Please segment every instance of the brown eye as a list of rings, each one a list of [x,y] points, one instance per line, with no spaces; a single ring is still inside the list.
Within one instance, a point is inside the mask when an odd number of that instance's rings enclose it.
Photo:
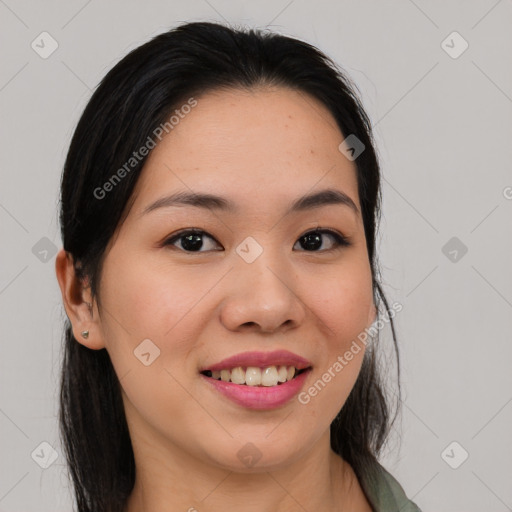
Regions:
[[[208,250],[219,250],[217,249],[208,249],[208,243],[203,242],[205,238],[214,241],[215,239],[202,230],[187,230],[174,235],[164,242],[164,246],[175,245],[178,241],[182,247],[176,247],[186,252],[208,252]],[[206,246],[207,248],[205,251],[200,251]]]
[[[322,252],[337,249],[341,247],[345,247],[350,245],[347,238],[336,232],[329,230],[316,229],[301,236],[298,241],[305,250],[309,252]],[[328,235],[334,242],[332,246],[323,249],[319,251],[318,249],[322,247],[324,242],[324,235]]]
[[[196,229],[188,229],[173,235],[164,242],[163,246],[173,246],[185,252],[192,253],[197,253],[223,250],[214,247],[221,247],[214,238],[204,231]],[[306,233],[299,238],[297,242],[308,252],[324,252],[337,249],[351,245],[347,238],[334,231],[325,229],[316,229]],[[327,242],[328,247],[325,247],[326,240],[331,240],[330,244]]]

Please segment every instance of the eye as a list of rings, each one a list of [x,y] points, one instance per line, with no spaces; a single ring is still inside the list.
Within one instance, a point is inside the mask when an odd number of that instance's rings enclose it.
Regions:
[[[221,249],[215,249],[215,245],[220,246],[215,239],[200,229],[187,229],[173,235],[163,243],[164,247],[173,245],[186,252],[207,252],[211,250],[223,250]],[[333,250],[351,245],[347,238],[336,232],[331,230],[318,228],[308,232],[301,236],[296,243],[300,243],[309,252],[323,252]],[[322,237],[330,237],[332,246],[319,250],[324,244]],[[205,246],[204,239],[208,239],[214,242],[212,247],[208,247],[208,242]],[[175,246],[178,242],[181,246]]]
[[[297,242],[298,243],[307,248],[306,251],[311,252],[323,252],[337,249],[341,247],[346,247],[351,245],[347,238],[336,232],[331,230],[317,228],[317,229],[308,232],[301,236]],[[326,235],[328,235],[334,242],[333,246],[327,248],[320,251],[316,250],[323,246],[322,236]]]
[[[188,229],[172,236],[164,242],[163,246],[173,245],[179,241],[182,247],[178,247],[187,252],[206,252],[213,249],[208,249],[205,251],[200,251],[205,245],[203,241],[204,238],[214,241],[213,237],[212,237],[201,230],[195,229]]]

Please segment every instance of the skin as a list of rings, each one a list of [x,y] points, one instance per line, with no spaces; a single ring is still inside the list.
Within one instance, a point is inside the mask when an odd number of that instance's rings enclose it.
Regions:
[[[134,205],[108,247],[100,282],[101,308],[76,278],[71,262],[62,249],[57,256],[56,269],[64,303],[76,340],[94,351],[106,347],[119,379],[137,467],[136,482],[125,512],[212,511],[216,510],[258,512],[332,510],[371,511],[351,466],[330,449],[330,424],[345,402],[359,374],[365,347],[305,406],[295,398],[275,410],[254,411],[235,404],[206,385],[198,370],[240,352],[286,349],[305,357],[314,366],[303,390],[315,383],[375,318],[371,274],[357,188],[356,167],[337,148],[344,138],[328,110],[313,98],[285,88],[266,88],[249,91],[234,90],[211,92],[197,99],[199,104],[153,149],[136,185]],[[238,214],[189,206],[172,206],[141,214],[150,203],[175,191],[204,192],[223,196],[237,203]],[[327,205],[285,216],[289,203],[322,188],[335,188],[350,196],[360,212],[356,213],[344,205]],[[330,235],[322,234],[322,247],[312,250],[300,242],[301,237],[319,226],[337,231],[351,240],[350,247],[337,247]],[[183,237],[167,247],[162,242],[185,227],[204,230],[201,252],[185,251]],[[263,253],[249,265],[235,250],[250,235],[263,247]],[[160,348],[160,355],[147,367],[132,353],[145,338]],[[249,468],[236,455],[250,441],[258,448],[262,459]],[[79,334],[87,328],[90,333],[87,341]]]

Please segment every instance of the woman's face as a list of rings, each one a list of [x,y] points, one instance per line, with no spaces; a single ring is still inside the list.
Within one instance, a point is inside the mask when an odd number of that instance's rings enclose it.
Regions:
[[[358,336],[374,319],[371,276],[358,195],[355,164],[337,149],[344,138],[330,113],[316,99],[284,88],[214,92],[198,98],[196,106],[176,124],[151,153],[138,181],[133,206],[106,254],[100,282],[101,314],[92,338],[107,348],[120,382],[134,449],[152,445],[177,457],[184,456],[240,472],[281,467],[302,457],[324,437],[355,383],[362,362],[364,346],[348,360],[344,356]],[[258,387],[215,381],[199,372],[233,356],[250,352],[268,353],[286,350],[306,360],[311,369],[302,376],[299,389],[295,383]],[[187,204],[162,200],[177,193],[216,196],[223,199]],[[327,189],[346,195],[351,201],[308,202],[304,199]],[[270,355],[269,361],[251,362],[272,379],[276,375],[265,367],[285,365],[293,360]],[[324,228],[348,238],[349,246],[340,245],[334,236],[319,230]],[[186,237],[189,229],[201,231],[200,235]],[[255,467],[245,455],[253,456]],[[291,208],[302,200],[302,207]],[[238,365],[225,363],[226,369]]]

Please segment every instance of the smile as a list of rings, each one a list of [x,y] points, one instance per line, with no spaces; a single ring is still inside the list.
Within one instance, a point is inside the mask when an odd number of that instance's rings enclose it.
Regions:
[[[298,372],[289,380],[282,382],[277,381],[276,385],[271,385],[267,386],[260,384],[237,384],[233,382],[215,378],[207,375],[210,371],[201,372],[200,376],[206,384],[216,395],[218,394],[239,406],[249,409],[256,410],[270,410],[278,408],[287,404],[297,395],[298,395],[304,386],[306,381],[312,370],[311,366]],[[256,369],[261,373],[261,368]],[[250,370],[251,366],[245,371]],[[224,374],[225,379],[228,375]]]
[[[293,379],[305,371],[306,369],[297,370],[294,366],[277,366],[273,365],[262,368],[252,366],[246,367],[239,366],[231,369],[213,370],[215,371],[207,370],[201,373],[206,376],[216,380],[220,380],[226,382],[231,382],[238,385],[269,387],[280,385]]]

